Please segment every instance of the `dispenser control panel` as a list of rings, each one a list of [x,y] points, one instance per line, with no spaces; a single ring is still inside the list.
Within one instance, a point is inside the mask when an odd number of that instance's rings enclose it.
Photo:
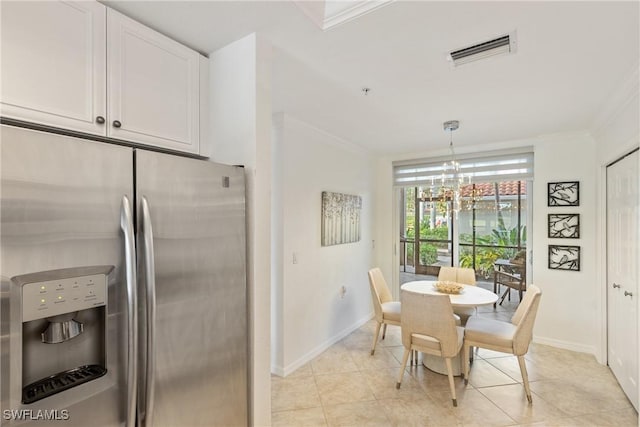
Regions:
[[[92,274],[80,276],[60,278],[56,279],[22,284],[22,321],[24,322],[106,305],[107,295],[107,274]]]

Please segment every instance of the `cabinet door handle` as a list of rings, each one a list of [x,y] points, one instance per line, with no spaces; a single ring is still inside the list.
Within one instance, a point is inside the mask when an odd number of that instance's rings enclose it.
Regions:
[[[104,124],[105,122],[105,118],[102,116],[97,116],[95,121],[96,121],[97,124]]]
[[[113,126],[116,128],[120,128],[122,125],[120,121],[116,120],[113,121]]]
[[[615,289],[615,288],[619,288],[622,286],[620,285],[615,283],[614,282],[612,287]]]
[[[633,296],[633,293],[631,292],[629,292],[625,290],[624,292],[624,296]]]

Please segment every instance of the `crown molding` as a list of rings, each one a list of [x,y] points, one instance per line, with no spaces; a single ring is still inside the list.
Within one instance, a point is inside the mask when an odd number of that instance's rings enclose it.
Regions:
[[[322,28],[325,31],[339,25],[358,18],[377,9],[392,3],[395,0],[366,0],[362,1],[355,1],[352,6],[345,8],[344,7],[328,11],[325,9],[325,15],[324,24]],[[331,4],[340,4],[335,2]]]
[[[638,60],[626,76],[605,101],[601,108],[596,115],[591,128],[592,133],[596,133],[610,125],[628,106],[631,102],[638,102],[640,91],[640,63]]]
[[[293,2],[313,23],[322,29],[324,24],[324,18],[325,2],[321,1],[317,2],[315,1],[293,0]]]
[[[358,18],[379,8],[391,3],[396,0],[362,0],[339,2],[294,0],[294,2],[312,21],[315,24],[324,31],[328,30],[342,24]]]
[[[375,155],[375,153],[369,149],[324,130],[298,118],[286,112],[278,112],[273,115],[275,120],[282,120],[282,128],[286,133],[287,122],[292,122],[313,132],[323,135],[326,139],[323,143],[357,154],[371,157]],[[281,125],[278,122],[277,125]]]

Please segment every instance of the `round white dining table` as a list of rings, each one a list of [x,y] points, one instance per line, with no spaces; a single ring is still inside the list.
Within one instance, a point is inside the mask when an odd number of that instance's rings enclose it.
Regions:
[[[499,297],[497,294],[477,286],[462,284],[463,288],[459,294],[447,294],[450,298],[453,307],[474,307],[486,305],[490,305],[496,302]],[[434,286],[438,281],[412,281],[406,283],[401,286],[401,290],[417,293],[439,295],[445,294],[436,290]],[[423,354],[423,365],[429,369],[440,374],[447,375],[446,365],[442,357],[425,354]],[[453,374],[458,377],[462,373],[461,360],[461,355],[459,354],[452,360]]]
[[[457,307],[474,307],[493,304],[497,301],[498,295],[492,292],[477,286],[462,284],[463,288],[459,294],[449,294],[452,306]],[[434,286],[438,281],[412,281],[406,283],[401,286],[401,290],[406,290],[412,292],[426,294],[441,295],[445,293],[437,291]]]

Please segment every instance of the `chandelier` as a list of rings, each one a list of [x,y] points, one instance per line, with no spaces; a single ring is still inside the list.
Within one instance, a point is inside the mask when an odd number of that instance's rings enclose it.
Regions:
[[[453,143],[452,136],[453,131],[459,129],[459,121],[455,120],[443,122],[443,129],[450,132],[450,142],[449,146],[451,159],[442,165],[442,173],[438,180],[431,176],[431,185],[422,190],[420,197],[421,201],[433,201],[435,199],[442,201],[452,201],[452,207],[457,216],[461,206],[461,194],[462,186],[471,184],[471,176],[461,173],[460,164],[456,159]]]

